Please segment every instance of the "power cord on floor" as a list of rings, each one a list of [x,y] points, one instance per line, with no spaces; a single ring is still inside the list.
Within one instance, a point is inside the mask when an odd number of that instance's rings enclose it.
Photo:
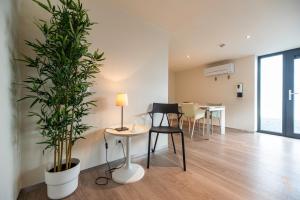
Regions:
[[[111,166],[108,160],[108,143],[106,137],[106,130],[111,128],[106,128],[104,131],[105,148],[105,152],[106,162],[108,168],[109,169],[105,170],[105,176],[100,176],[95,179],[95,184],[100,185],[107,185],[109,181],[109,180],[113,180],[112,177],[112,173],[114,170],[122,168],[125,164],[127,159],[125,153],[124,146],[121,140],[120,143],[122,145],[123,155],[124,157],[122,163],[117,167],[111,167]]]

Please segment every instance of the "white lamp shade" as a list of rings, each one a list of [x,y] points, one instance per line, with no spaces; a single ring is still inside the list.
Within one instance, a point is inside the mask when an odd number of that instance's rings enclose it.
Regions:
[[[118,93],[116,97],[116,106],[127,106],[128,104],[128,97],[126,93]]]

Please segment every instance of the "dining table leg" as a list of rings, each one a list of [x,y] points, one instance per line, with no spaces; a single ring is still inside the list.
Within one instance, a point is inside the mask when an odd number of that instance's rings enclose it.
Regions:
[[[206,127],[206,135],[207,135],[206,139],[210,139],[211,126],[209,122],[210,122],[210,111],[208,110],[206,110],[206,120],[207,118],[206,122],[207,120]]]
[[[221,134],[225,134],[225,109],[221,111],[221,125],[220,123],[221,129]]]

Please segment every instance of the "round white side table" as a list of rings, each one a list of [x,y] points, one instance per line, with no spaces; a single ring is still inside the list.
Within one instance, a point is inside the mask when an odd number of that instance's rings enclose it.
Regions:
[[[131,155],[130,151],[131,145],[131,137],[136,136],[142,134],[148,133],[149,129],[148,130],[145,126],[139,125],[135,125],[134,128],[131,124],[131,126],[126,126],[129,127],[129,130],[123,131],[117,131],[114,129],[106,129],[106,133],[108,133],[117,136],[126,137],[126,165],[121,168],[114,171],[113,171],[112,175],[112,179],[116,182],[121,184],[132,183],[138,181],[143,178],[144,174],[144,170],[142,166],[135,164],[131,162]]]

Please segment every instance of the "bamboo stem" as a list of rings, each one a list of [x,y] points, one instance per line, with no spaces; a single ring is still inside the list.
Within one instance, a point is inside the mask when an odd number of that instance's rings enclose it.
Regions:
[[[71,134],[69,133],[70,134],[68,138],[69,142],[68,140],[68,155],[67,153],[68,167],[67,165],[68,169],[71,168],[71,151],[72,147]]]
[[[62,154],[63,156],[62,152],[63,154],[62,149],[62,138],[60,138],[59,143],[59,157],[58,155],[59,159],[59,163],[60,163],[59,167],[59,171],[62,171],[62,164],[63,166],[62,159]]]
[[[66,168],[67,170],[69,165],[68,156],[68,139],[67,134],[66,132],[65,145],[65,154],[66,158],[65,156],[66,160]]]
[[[68,155],[68,159],[67,157],[68,161],[68,165],[69,163],[68,169],[71,168],[71,163],[72,165],[71,161],[72,149],[72,140],[73,132],[73,128],[74,124],[73,126],[73,120],[71,126],[69,134],[68,148],[69,146],[68,150],[69,148]],[[74,118],[74,108],[73,106],[72,113],[72,118]]]
[[[57,150],[55,149],[57,149],[55,144],[54,153],[54,162],[53,171],[56,172],[56,156]]]
[[[56,170],[58,173],[59,169],[59,142],[57,141],[56,151],[57,153],[56,157],[57,161],[57,165],[56,167],[57,169]]]
[[[63,161],[62,163],[63,159],[63,140],[62,138],[60,142],[61,144],[60,156],[61,162],[61,171],[62,169]]]
[[[69,153],[69,159],[68,157],[69,161],[69,167],[67,168],[71,168],[71,164],[72,164],[71,160],[72,150],[72,143],[69,144],[70,147],[69,150],[70,148]]]
[[[57,164],[56,167],[57,169],[56,170],[58,173],[59,169],[59,156],[58,158],[59,154],[59,146],[57,142],[56,153],[57,153],[56,157],[57,161],[56,160]]]

